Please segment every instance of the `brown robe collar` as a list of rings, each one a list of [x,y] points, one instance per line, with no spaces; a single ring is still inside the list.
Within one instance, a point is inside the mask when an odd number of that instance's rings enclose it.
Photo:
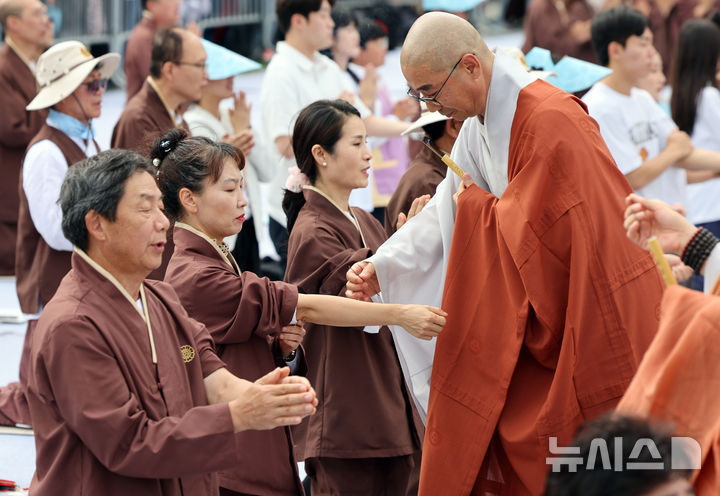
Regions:
[[[183,248],[185,243],[189,244],[188,248],[192,248],[205,255],[219,258],[228,265],[239,275],[241,271],[236,261],[224,241],[218,241],[210,237],[201,231],[187,224],[180,222],[176,222],[174,226],[175,230],[176,238],[179,238],[180,243],[176,243],[176,247]],[[189,238],[181,235],[177,236],[178,232],[178,228],[193,234],[205,242],[192,243]],[[208,249],[210,247],[214,248],[212,250]]]
[[[143,308],[141,312],[136,303],[128,292],[112,274],[96,262],[85,252],[75,246],[72,261],[73,269],[87,277],[103,278],[110,282],[130,304],[134,310],[138,312],[147,326],[148,334],[151,350],[153,364],[157,364],[157,356],[153,334],[149,316],[148,307],[144,289],[144,283],[140,287],[140,297]],[[88,264],[97,274],[93,274],[93,271],[85,270],[80,262],[80,259]],[[101,289],[107,287],[106,285],[94,285],[92,289]],[[109,292],[105,292],[110,296],[114,296]],[[79,258],[75,257],[76,254]]]
[[[313,195],[306,192],[311,191],[316,193],[326,200],[338,210],[343,218],[353,223],[354,227],[357,229],[361,236],[362,242],[364,247],[367,248],[368,246],[354,210],[356,207],[349,207],[347,212],[342,209],[339,205],[326,194],[319,189],[311,185],[303,185],[304,196],[307,203],[311,204],[317,202],[313,199]],[[348,212],[352,218],[352,220],[347,216]]]

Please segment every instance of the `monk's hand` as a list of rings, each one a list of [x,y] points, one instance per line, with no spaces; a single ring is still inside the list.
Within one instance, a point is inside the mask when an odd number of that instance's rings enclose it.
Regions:
[[[293,351],[302,343],[306,332],[301,321],[299,321],[295,324],[289,325],[282,328],[281,332],[278,336],[278,345],[284,356],[288,356]]]
[[[379,282],[372,263],[366,261],[362,261],[354,264],[346,273],[347,280],[346,287],[346,297],[362,301],[371,301],[372,296],[380,292]]]
[[[626,199],[626,205],[624,225],[628,238],[643,248],[647,249],[647,242],[650,237],[656,236],[664,253],[680,254],[698,229],[668,204],[658,200],[650,200],[635,194],[630,194]]]
[[[230,411],[234,427],[236,432],[247,430],[266,430],[287,425],[298,425],[304,417],[316,412],[317,400],[315,392],[306,378],[294,376],[289,377],[289,369],[285,367],[274,370],[253,383],[249,383],[240,396],[229,402]]]
[[[430,200],[431,196],[427,194],[421,196],[414,199],[408,212],[407,215],[401,212],[398,216],[397,223],[397,229],[399,229],[411,218],[418,214],[427,204]]]
[[[687,280],[692,276],[694,272],[692,268],[684,264],[679,256],[671,254],[665,254],[664,256],[670,267],[673,275],[678,282],[683,282]]]
[[[453,196],[453,201],[457,204],[458,199],[459,195],[475,183],[470,175],[471,174],[466,173],[463,177],[457,191]]]
[[[409,333],[415,337],[425,340],[430,340],[438,335],[443,328],[446,322],[447,313],[439,308],[423,305],[401,305],[401,309],[399,315],[400,325]]]

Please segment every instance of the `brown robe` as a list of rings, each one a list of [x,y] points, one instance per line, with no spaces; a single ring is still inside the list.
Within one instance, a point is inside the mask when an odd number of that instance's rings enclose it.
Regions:
[[[423,147],[411,162],[409,168],[402,177],[385,210],[385,229],[389,237],[397,230],[397,220],[399,213],[407,214],[414,200],[419,197],[426,194],[433,196],[437,186],[445,177],[447,172],[447,167],[428,147]]]
[[[23,190],[21,173],[19,184],[20,207],[19,211],[17,249],[15,262],[16,288],[21,308],[24,313],[33,314],[40,312],[40,304],[45,306],[53,296],[61,280],[70,269],[71,252],[53,250],[36,230],[31,218],[27,198]],[[30,425],[31,419],[24,391],[29,373],[29,363],[30,345],[36,323],[35,319],[28,322],[20,364],[19,382],[13,382],[0,389],[0,424],[12,425],[18,423]],[[84,152],[63,132],[45,124],[27,148],[44,139],[49,139],[59,147],[69,166],[86,158]]]
[[[670,10],[665,16],[655,1],[651,0],[646,0],[649,4],[649,12],[647,15],[650,29],[653,34],[653,41],[654,45],[660,54],[663,62],[663,71],[668,78],[672,73],[671,63],[673,63],[675,51],[677,47],[681,28],[685,22],[694,18],[694,11],[697,1],[695,0],[677,0]]]
[[[172,285],[188,314],[205,325],[216,343],[219,355],[234,375],[252,381],[256,380],[280,365],[285,365],[281,356],[273,352],[270,341],[293,317],[297,303],[297,289],[291,285],[262,278],[251,272],[236,273],[234,269],[208,239],[176,225],[174,232],[175,250],[167,269],[165,281]],[[292,495],[303,494],[298,474],[289,429],[278,428],[268,431],[249,431],[236,434],[239,461],[233,469],[219,473],[219,483],[221,487],[245,494],[270,495]]]
[[[541,495],[548,469],[549,437],[558,437],[558,445],[567,447],[581,423],[614,408],[624,393],[657,329],[663,283],[650,255],[626,239],[623,223],[624,198],[632,190],[615,164],[595,124],[581,101],[543,81],[534,81],[520,90],[510,135],[508,163],[508,186],[499,198],[474,185],[459,196],[442,305],[449,315],[435,349],[420,485],[420,495],[471,494]]]
[[[149,156],[150,149],[154,141],[171,129],[179,127],[189,130],[184,120],[179,125],[175,123],[160,97],[146,79],[141,89],[128,103],[115,126],[111,141],[111,147],[135,151],[144,156]],[[168,229],[167,242],[163,254],[161,266],[149,275],[149,279],[163,280],[166,268],[174,249],[172,233],[172,229]]]
[[[577,21],[588,21],[592,19],[594,14],[591,6],[584,0],[574,0],[567,7],[567,24],[563,19],[553,0],[532,0],[524,20],[525,40],[521,50],[526,53],[535,46],[547,49],[554,55],[560,58],[565,55],[596,63],[597,58],[590,40],[580,44],[570,32],[570,26]]]
[[[143,13],[143,16],[131,33],[125,48],[124,59],[124,71],[126,79],[126,89],[127,101],[130,101],[132,97],[140,91],[149,73],[149,68],[151,61],[153,39],[157,29],[157,25]]]
[[[210,472],[230,467],[237,463],[230,412],[227,404],[208,405],[203,379],[225,365],[215,355],[210,335],[203,325],[189,318],[169,284],[153,281],[144,281],[145,300],[157,353],[157,364],[153,364],[147,324],[136,306],[107,278],[78,253],[73,253],[72,268],[43,312],[32,345],[30,378],[27,392],[35,434],[37,464],[30,491],[34,495],[78,494],[138,496],[217,495],[217,480]]]
[[[28,66],[6,42],[0,48],[0,106],[2,110],[0,118],[0,171],[2,178],[0,182],[0,275],[10,275],[14,274],[18,210],[19,206],[18,187],[21,164],[28,144],[41,128],[47,116],[47,110],[28,111],[24,109],[37,94],[37,87],[35,77]]]
[[[304,343],[308,364],[308,377],[318,396],[319,401],[318,412],[293,429],[297,445],[297,457],[302,460],[315,457],[342,458],[377,458],[409,455],[421,448],[416,424],[390,331],[383,326],[377,334],[365,333],[361,327],[343,328],[307,324]],[[310,294],[344,295],[347,271],[352,264],[370,256],[387,237],[381,224],[368,213],[359,208],[351,208],[362,230],[362,236],[351,220],[319,193],[306,189],[304,193],[306,201],[290,234],[286,280],[298,285],[299,291]]]

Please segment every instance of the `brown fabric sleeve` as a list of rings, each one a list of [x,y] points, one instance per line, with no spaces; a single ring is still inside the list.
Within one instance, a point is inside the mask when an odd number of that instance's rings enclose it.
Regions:
[[[54,396],[45,400],[55,403],[57,410],[69,427],[108,470],[127,477],[174,478],[187,474],[219,470],[233,466],[235,459],[235,444],[227,440],[234,432],[228,404],[222,404],[192,408],[180,417],[167,417],[156,421],[148,418],[142,406],[127,384],[109,345],[100,335],[92,322],[80,319],[58,324],[50,336],[43,344],[38,373],[46,375]]]

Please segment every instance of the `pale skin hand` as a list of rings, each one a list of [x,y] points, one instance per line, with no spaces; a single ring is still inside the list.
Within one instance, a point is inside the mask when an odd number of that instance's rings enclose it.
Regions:
[[[397,223],[397,229],[399,229],[411,218],[418,214],[427,204],[430,200],[431,196],[427,194],[421,196],[414,199],[408,212],[407,215],[401,212],[398,216]]]
[[[591,40],[591,23],[590,19],[585,21],[576,21],[571,24],[569,28],[570,33],[573,38],[579,43],[584,43]]]
[[[296,324],[283,327],[280,334],[278,336],[278,344],[283,355],[284,356],[288,356],[291,352],[299,347],[303,340],[306,332],[301,321],[298,321]]]
[[[226,369],[218,369],[204,379],[209,404],[228,403],[235,432],[247,430],[266,430],[281,426],[299,424],[305,416],[315,413],[318,402],[314,391],[307,379],[291,375],[288,367],[273,370],[253,383],[234,376]]]
[[[349,327],[375,325],[397,325],[402,327],[410,334],[420,339],[429,340],[437,336],[445,325],[447,313],[439,308],[423,305],[381,304],[355,301],[351,299],[334,296],[299,294],[296,317],[302,321],[339,327]]]
[[[362,301],[371,301],[371,297],[380,291],[379,284],[373,263],[365,261],[355,263],[346,274],[347,279],[346,288],[346,297]]]
[[[697,230],[695,226],[669,205],[659,200],[650,200],[632,193],[626,199],[625,219],[624,224],[628,238],[641,247],[647,250],[647,241],[651,236],[656,236],[664,252],[680,254]]]
[[[245,92],[241,91],[234,96],[234,108],[229,110],[230,119],[235,133],[239,133],[251,127],[250,124],[251,104],[246,103],[246,96]]]
[[[292,146],[292,140],[291,136],[280,136],[275,139],[275,144],[278,151],[283,157],[290,159],[294,158],[294,154]]]
[[[343,100],[352,105],[356,104],[355,103],[355,96],[351,91],[345,90],[339,94],[337,98]]]
[[[470,175],[466,173],[463,177],[457,191],[453,196],[453,200],[457,205],[458,198],[460,194],[470,187],[474,183]]]

